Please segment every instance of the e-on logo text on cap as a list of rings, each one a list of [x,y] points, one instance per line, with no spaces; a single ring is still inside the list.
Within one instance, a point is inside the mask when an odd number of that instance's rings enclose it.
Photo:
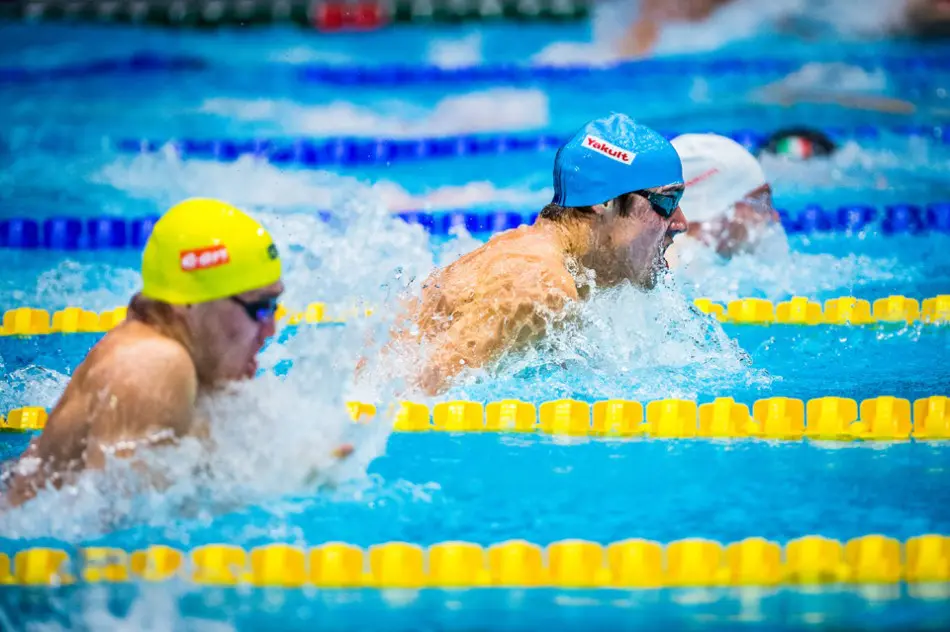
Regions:
[[[588,149],[594,151],[619,162],[630,165],[636,156],[636,154],[612,144],[595,136],[590,135],[586,135],[584,141],[583,146]]]
[[[190,272],[224,265],[230,263],[229,254],[226,246],[221,245],[198,249],[180,251],[180,266],[183,271]]]

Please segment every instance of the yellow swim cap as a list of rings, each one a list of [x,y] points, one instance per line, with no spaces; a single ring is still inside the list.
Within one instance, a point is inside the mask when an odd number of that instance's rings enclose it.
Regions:
[[[156,223],[144,249],[142,264],[143,292],[145,297],[173,304],[189,304],[213,301],[267,286],[278,281],[281,275],[281,262],[273,239],[260,224],[245,213],[223,202],[211,199],[196,198],[184,201],[171,208]]]

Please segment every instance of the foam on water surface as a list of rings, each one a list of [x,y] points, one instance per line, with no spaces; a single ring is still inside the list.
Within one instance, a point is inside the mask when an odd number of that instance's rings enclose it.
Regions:
[[[387,99],[371,107],[361,107],[344,100],[318,105],[308,105],[293,101],[251,100],[216,98],[206,100],[200,108],[203,112],[240,121],[279,124],[283,133],[331,136],[359,135],[396,138],[441,136],[455,134],[539,129],[548,125],[548,96],[539,89],[498,88],[443,97],[430,109],[405,101]]]

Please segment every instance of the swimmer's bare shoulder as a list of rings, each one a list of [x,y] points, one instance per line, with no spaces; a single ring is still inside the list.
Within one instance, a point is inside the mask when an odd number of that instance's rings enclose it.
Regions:
[[[569,302],[578,299],[577,283],[567,267],[562,254],[552,247],[549,240],[531,233],[520,235],[514,231],[505,238],[491,241],[446,269],[437,281],[446,300],[442,302],[451,314],[451,319],[432,341],[433,348],[420,377],[420,386],[430,393],[440,392],[451,378],[466,368],[478,368],[493,360],[501,353],[543,335],[550,320]]]
[[[125,323],[108,334],[81,364],[60,401],[54,409],[38,444],[39,452],[52,454],[76,444],[67,437],[85,429],[85,459],[90,467],[99,466],[103,450],[115,448],[120,455],[128,449],[120,444],[152,438],[159,443],[188,434],[193,423],[197,384],[195,369],[187,350],[177,341],[159,334],[147,325],[133,321]]]
[[[568,270],[562,252],[554,246],[548,236],[526,228],[505,232],[457,262],[459,269],[454,273],[469,276],[468,280],[474,282],[478,290],[475,294],[488,297],[495,303],[508,299],[521,303],[541,301],[548,304],[553,296],[555,304],[562,298],[577,299],[576,282]]]
[[[165,443],[189,434],[194,430],[195,404],[198,388],[195,366],[186,348],[179,342],[156,332],[150,326],[130,321],[121,338],[111,341],[105,360],[90,368],[86,378],[88,392],[96,394],[94,404],[98,413],[92,417],[91,433],[102,445],[113,445],[119,442],[145,440],[154,443]]]
[[[161,335],[142,323],[127,321],[106,335],[77,368],[64,393],[53,409],[42,433],[33,440],[15,468],[6,499],[13,504],[23,503],[49,482],[58,487],[68,480],[69,475],[85,469],[98,469],[104,466],[107,452],[123,458],[131,455],[137,446],[168,443],[194,432],[197,382],[194,366],[186,349],[176,341]]]
[[[511,282],[516,294],[515,302],[521,304],[541,304],[553,309],[559,309],[566,300],[576,300],[578,296],[576,281],[568,269],[562,251],[555,247],[547,236],[535,233],[529,233],[520,238],[512,239],[507,248],[499,249],[493,263],[490,278],[496,279],[504,283]]]

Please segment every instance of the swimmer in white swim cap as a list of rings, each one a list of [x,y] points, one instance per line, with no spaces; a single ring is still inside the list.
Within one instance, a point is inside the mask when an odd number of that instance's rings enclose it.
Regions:
[[[780,230],[779,216],[772,205],[772,190],[757,159],[740,144],[728,138],[713,134],[685,134],[673,139],[672,143],[682,161],[685,192],[680,205],[689,221],[686,237],[702,243],[723,257],[729,258],[736,254],[754,251],[759,244],[761,236],[771,229]],[[671,265],[675,263],[681,237],[668,254]]]

